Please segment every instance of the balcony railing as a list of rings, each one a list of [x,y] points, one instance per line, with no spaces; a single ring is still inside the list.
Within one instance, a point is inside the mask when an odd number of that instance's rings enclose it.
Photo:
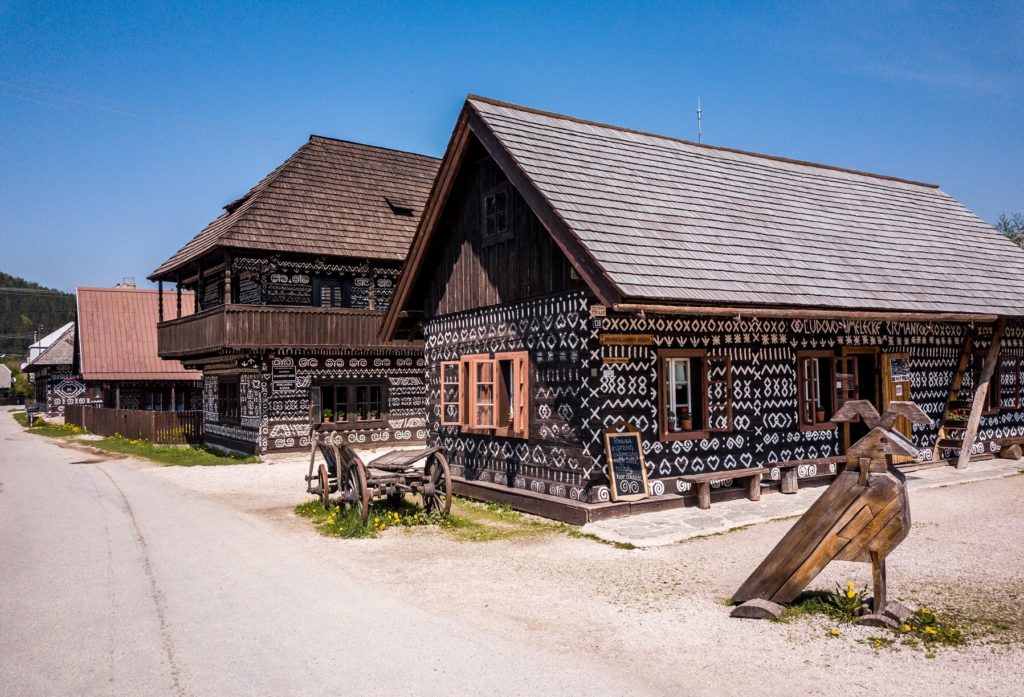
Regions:
[[[412,342],[383,343],[376,336],[384,315],[383,311],[358,309],[228,304],[158,324],[158,354],[164,358],[188,358],[246,349],[318,349],[361,348],[381,346],[398,347],[415,347],[420,345]]]

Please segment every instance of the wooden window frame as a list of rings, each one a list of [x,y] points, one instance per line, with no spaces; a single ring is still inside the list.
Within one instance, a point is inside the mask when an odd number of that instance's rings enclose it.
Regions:
[[[460,407],[461,421],[460,428],[462,432],[510,438],[529,439],[530,358],[527,351],[464,355],[460,360]],[[492,412],[495,421],[490,424],[482,424],[477,421],[479,370],[480,365],[490,365],[493,389]],[[504,385],[500,364],[506,361],[512,361],[513,395],[504,394]],[[511,428],[497,425],[500,421],[499,412],[503,404],[510,404],[514,412]]]
[[[338,309],[339,308],[350,308],[352,305],[352,298],[353,284],[350,278],[322,277],[313,277],[312,300],[313,306]],[[322,291],[324,287],[335,288],[339,289],[340,293],[340,299],[342,304],[336,305],[331,304],[327,305],[323,305]]]
[[[513,239],[514,235],[512,215],[513,202],[512,187],[508,182],[504,182],[484,189],[481,201],[481,239],[484,246],[496,244]],[[497,197],[500,193],[505,195],[505,218],[506,224],[504,231],[497,229]],[[487,229],[488,217],[487,204],[490,197],[495,197],[495,234],[488,234]]]
[[[332,409],[331,421],[321,425],[332,427],[336,430],[373,429],[386,427],[388,397],[387,382],[383,380],[340,380],[319,382],[315,387],[320,393],[319,415],[322,422],[322,414],[325,409]],[[355,416],[357,407],[356,392],[359,387],[373,388],[377,386],[380,390],[380,408],[376,419],[357,420]],[[346,416],[346,421],[337,421],[338,389],[343,389],[345,394]],[[333,398],[329,405],[326,400],[325,388],[331,388],[333,392]]]
[[[731,357],[724,355],[709,354],[705,349],[658,349],[657,354],[657,399],[659,438],[661,442],[684,440],[699,440],[708,438],[711,433],[731,432],[733,428],[733,398]],[[700,396],[702,412],[699,427],[689,431],[670,431],[668,427],[667,361],[678,358],[700,359]],[[718,384],[723,382],[726,386],[727,422],[726,428],[711,428],[709,424],[709,410],[708,389],[711,384]],[[709,359],[720,360],[726,362],[726,379],[722,381],[711,381],[710,376]],[[691,400],[695,399],[693,391],[693,364],[691,361]]]
[[[241,389],[240,391],[241,377],[226,379],[222,377],[218,377],[217,383],[218,387],[217,406],[218,421],[221,423],[234,424],[239,424],[241,421]],[[234,387],[235,394],[234,398],[229,397],[225,398],[222,394],[221,387]],[[224,406],[233,402],[235,406],[233,414],[225,412]]]
[[[464,396],[463,392],[464,376],[463,361],[442,361],[439,365],[439,421],[441,426],[459,426],[463,424],[464,402]],[[447,418],[447,405],[451,403],[445,401],[446,387],[453,384],[456,386],[456,397],[454,402],[456,411],[454,420]],[[453,366],[457,369],[458,379],[453,383],[445,381],[445,368]]]
[[[836,429],[838,424],[828,420],[829,416],[826,410],[826,422],[817,422],[816,417],[811,419],[811,423],[807,423],[807,401],[804,396],[806,384],[804,376],[804,361],[815,359],[826,360],[830,377],[828,385],[815,391],[815,407],[820,406],[817,395],[825,393],[825,389],[830,390],[834,404],[838,396],[836,385],[836,357],[834,352],[825,350],[796,351],[796,362],[797,414],[799,431],[803,432]],[[820,368],[815,373],[813,380],[816,385],[820,379]],[[833,403],[833,409],[837,408]]]

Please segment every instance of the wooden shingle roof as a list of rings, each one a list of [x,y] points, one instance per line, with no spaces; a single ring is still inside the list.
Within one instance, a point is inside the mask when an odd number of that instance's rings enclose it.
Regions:
[[[398,261],[404,260],[439,163],[436,158],[314,135],[295,153],[238,200],[225,207],[225,212],[152,273],[150,280],[173,280],[173,273],[216,248],[250,249],[277,252]]]
[[[1024,252],[936,186],[882,176],[693,143],[580,120],[471,96],[467,102],[469,128],[483,131],[539,193],[623,299],[681,304],[783,306],[915,312],[991,313],[1024,316]]]
[[[77,288],[79,370],[84,380],[201,380],[201,371],[186,370],[179,361],[161,359],[157,353],[157,325],[159,317],[159,297],[157,290],[118,288]],[[193,293],[182,291],[182,312],[185,316],[193,312]],[[176,305],[175,292],[164,291],[165,312]]]

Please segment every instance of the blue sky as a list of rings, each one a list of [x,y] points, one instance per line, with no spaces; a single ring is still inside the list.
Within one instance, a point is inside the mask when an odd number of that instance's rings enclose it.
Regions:
[[[692,140],[696,134],[695,102],[703,101],[705,142],[938,183],[987,221],[1024,207],[1024,3],[712,3],[438,2],[324,3],[101,3],[0,2],[0,269],[67,291],[78,285],[111,285],[128,275],[139,281],[314,133],[440,156],[467,92]]]

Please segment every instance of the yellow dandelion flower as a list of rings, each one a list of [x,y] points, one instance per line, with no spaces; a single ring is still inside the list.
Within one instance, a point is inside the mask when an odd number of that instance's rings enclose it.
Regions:
[[[851,590],[848,590],[846,594],[848,598],[854,598],[856,595],[855,591]]]
[[[929,626],[925,627],[925,632],[928,634],[936,634],[937,630],[933,627],[932,626]]]
[[[847,589],[849,589],[851,590],[855,588],[855,584],[852,582],[848,582],[847,585]]]
[[[832,637],[836,637],[840,636],[840,631],[837,629],[832,629],[827,633]]]
[[[903,624],[902,627],[902,631],[905,632],[909,632],[911,629],[910,625],[906,624]]]

